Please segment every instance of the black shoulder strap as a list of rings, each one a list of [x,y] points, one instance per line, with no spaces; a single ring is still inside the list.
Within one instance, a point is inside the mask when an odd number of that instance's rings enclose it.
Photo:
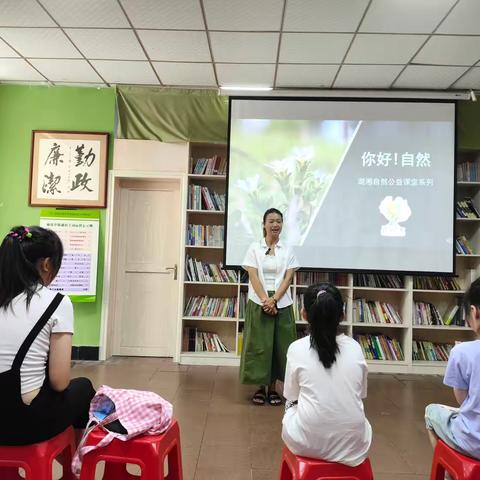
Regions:
[[[27,353],[35,339],[51,317],[56,310],[62,300],[64,296],[58,292],[45,311],[25,339],[17,353],[13,362],[11,370],[19,370]]]

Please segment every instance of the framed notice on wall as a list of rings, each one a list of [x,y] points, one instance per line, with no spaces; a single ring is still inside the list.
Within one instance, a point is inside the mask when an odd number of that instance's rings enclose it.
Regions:
[[[49,287],[68,296],[75,302],[96,302],[96,296],[99,228],[99,210],[74,210],[52,209],[41,209],[40,226],[55,231],[59,236],[62,242],[64,250],[64,255],[61,268],[56,278]]]
[[[108,142],[109,134],[100,132],[67,132],[34,130],[32,135],[30,183],[30,190],[29,205],[34,206],[42,206],[106,208],[106,193],[108,162]]]

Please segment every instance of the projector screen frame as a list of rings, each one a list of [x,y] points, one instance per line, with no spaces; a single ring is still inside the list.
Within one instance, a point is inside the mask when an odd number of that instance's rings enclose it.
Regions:
[[[324,102],[347,102],[362,103],[366,102],[377,103],[410,103],[453,104],[454,110],[454,150],[453,173],[452,179],[453,183],[453,200],[452,209],[453,215],[451,271],[424,271],[420,272],[416,271],[377,269],[353,269],[324,267],[300,267],[297,271],[311,271],[345,273],[387,274],[433,276],[443,276],[456,277],[456,249],[455,245],[456,233],[457,172],[458,150],[458,100],[454,99],[392,98],[368,97],[347,97],[283,96],[231,95],[228,99],[227,149],[225,199],[223,265],[224,269],[242,270],[242,265],[227,264],[227,244],[229,196],[230,161],[231,126],[231,115],[232,101],[240,100],[271,101],[307,101],[319,103]]]

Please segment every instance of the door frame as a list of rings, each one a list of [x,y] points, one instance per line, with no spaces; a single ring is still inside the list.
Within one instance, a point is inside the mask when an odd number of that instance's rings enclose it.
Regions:
[[[120,182],[124,180],[133,180],[160,181],[164,180],[177,181],[179,185],[180,197],[180,210],[181,214],[180,223],[178,270],[178,300],[175,333],[174,361],[179,363],[182,337],[183,293],[184,262],[186,217],[183,213],[186,211],[187,199],[187,174],[182,173],[162,172],[136,171],[110,170],[108,180],[108,207],[106,211],[105,247],[104,264],[103,289],[100,332],[99,360],[105,360],[113,355],[114,331],[120,320],[115,317],[115,309],[109,305],[115,305],[117,292],[116,286],[118,261],[118,236],[120,225],[118,218],[120,207],[120,197],[121,189]]]

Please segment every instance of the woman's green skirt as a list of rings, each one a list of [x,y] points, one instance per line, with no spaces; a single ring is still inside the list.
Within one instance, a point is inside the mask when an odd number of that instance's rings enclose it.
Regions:
[[[278,313],[274,316],[266,314],[263,310],[261,305],[249,300],[246,307],[244,333],[240,369],[240,382],[246,384],[268,385],[277,380],[284,381],[286,362],[286,356],[289,345],[296,340],[296,329],[293,309],[291,305],[285,308],[278,309]]]

